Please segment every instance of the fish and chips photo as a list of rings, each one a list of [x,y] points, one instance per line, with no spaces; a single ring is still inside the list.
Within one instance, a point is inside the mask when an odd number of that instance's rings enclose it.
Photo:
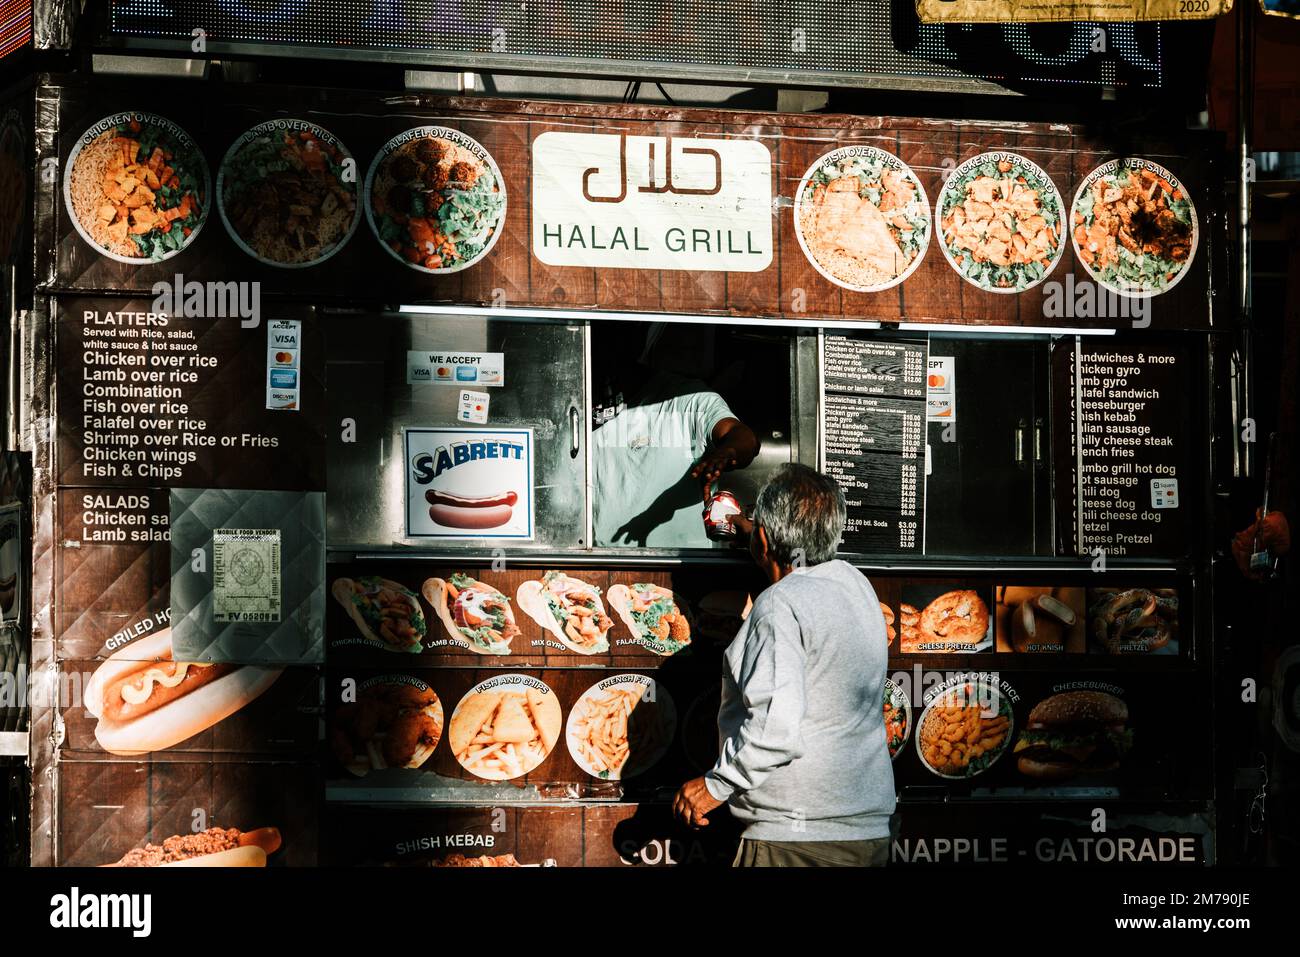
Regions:
[[[1013,153],[996,152],[977,155],[956,167],[940,192],[936,209],[940,232],[940,244],[949,263],[971,284],[989,292],[1019,293],[1042,282],[1053,269],[1063,253],[1064,208],[1059,192],[1046,172],[1026,158]]]
[[[285,119],[266,122],[244,133],[228,151],[218,172],[217,203],[222,220],[237,245],[260,261],[277,266],[310,266],[326,260],[350,238],[360,219],[354,161],[344,146],[329,131],[304,120]],[[353,175],[344,174],[350,165]]]
[[[659,760],[668,749],[676,728],[676,712],[674,702],[663,687],[650,677],[636,674],[622,674],[603,680],[586,691],[575,704],[568,717],[566,731],[569,750],[577,765],[591,775],[606,780],[619,780],[643,772]]]
[[[329,740],[334,755],[345,768],[354,775],[363,776],[371,771],[389,768],[419,769],[433,753],[442,736],[444,720],[443,707],[436,693],[424,682],[405,676],[383,676],[361,683],[355,702],[341,704],[331,716]]]
[[[1126,158],[1105,163],[1086,178],[1076,194],[1070,218],[1074,251],[1090,275],[1112,291],[1128,296],[1147,297],[1167,292],[1184,277],[1195,255],[1199,234],[1197,214],[1189,193],[1167,169],[1146,159]]]
[[[370,225],[379,241],[396,258],[413,268],[433,274],[463,270],[487,254],[498,239],[506,208],[505,183],[492,157],[476,140],[458,131],[432,125],[407,131],[388,141],[370,168],[366,185],[366,211]]]
[[[939,777],[951,779],[965,779],[977,776],[990,768],[1006,750],[1011,738],[1014,720],[1011,702],[1000,690],[984,682],[966,682],[938,693],[922,713],[917,732],[917,751],[924,766]]]
[[[65,204],[79,234],[101,254],[123,263],[158,262],[174,256],[192,241],[206,221],[210,180],[206,161],[190,136],[173,122],[154,114],[133,112],[106,117],[85,132],[70,154],[64,178]]]
[[[452,716],[449,731],[449,743],[457,760],[465,770],[483,779],[501,781],[522,776],[540,765],[550,754],[558,740],[561,729],[561,708],[553,691],[544,683],[524,675],[506,674],[480,683],[462,698]]]
[[[331,585],[331,594],[348,613],[364,638],[392,651],[418,653],[423,649],[423,640],[427,633],[427,623],[416,594],[397,582],[375,576],[368,576],[357,579],[339,578]]]
[[[931,215],[927,196],[916,174],[896,156],[870,145],[840,148],[819,159],[803,178],[797,190],[794,213],[796,233],[804,253],[821,274],[838,285],[860,292],[880,291],[900,283],[918,267],[931,239]]]

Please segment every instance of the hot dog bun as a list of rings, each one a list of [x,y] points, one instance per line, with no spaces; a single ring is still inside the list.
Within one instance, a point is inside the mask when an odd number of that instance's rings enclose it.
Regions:
[[[506,504],[483,507],[469,507],[444,504],[430,505],[430,516],[435,523],[444,527],[471,530],[484,530],[499,527],[508,523],[511,519],[514,507]]]
[[[158,865],[162,867],[265,867],[267,863],[267,853],[260,847],[254,845],[241,847],[180,861]]]
[[[109,753],[124,755],[142,754],[169,748],[218,723],[243,708],[269,689],[284,669],[255,666],[241,666],[139,717],[118,721],[106,715],[105,698],[118,680],[141,668],[143,662],[171,660],[171,629],[167,628],[129,644],[109,657],[92,676],[84,691],[85,709],[99,719],[95,733],[97,741]]]

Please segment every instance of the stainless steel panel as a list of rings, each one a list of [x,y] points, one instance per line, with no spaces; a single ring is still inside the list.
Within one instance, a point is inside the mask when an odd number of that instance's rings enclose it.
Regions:
[[[572,415],[584,418],[583,326],[545,321],[495,320],[481,315],[327,314],[329,438],[327,469],[327,542],[329,549],[368,550],[407,545],[427,547],[429,541],[407,538],[404,526],[404,468],[401,431],[406,427],[456,427],[458,387],[448,384],[406,384],[407,350],[446,350],[505,353],[504,386],[481,389],[491,395],[488,426],[534,429],[534,491],[536,534],[532,542],[511,542],[511,547],[558,548],[583,547],[586,506],[585,450],[572,447]],[[496,547],[490,539],[454,543],[487,548]],[[355,432],[354,441],[345,441],[349,419]],[[582,445],[584,428],[576,430]]]

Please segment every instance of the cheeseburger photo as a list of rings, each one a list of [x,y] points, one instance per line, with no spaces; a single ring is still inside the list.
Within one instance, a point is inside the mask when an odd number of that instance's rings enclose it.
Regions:
[[[1046,781],[1063,780],[1077,775],[1115,770],[1132,743],[1132,732],[1127,728],[1128,708],[1122,699],[1108,693],[1093,691],[1072,691],[1051,696],[1035,706],[1029,715],[1026,727],[1015,745],[1014,752],[1020,772],[1028,777]]]
[[[283,669],[222,663],[183,662],[174,660],[170,627],[130,643],[105,660],[88,681],[84,693],[85,710],[99,720],[95,732],[96,739],[107,752],[120,755],[136,755],[167,749],[213,726],[238,711],[263,694],[277,680]]]

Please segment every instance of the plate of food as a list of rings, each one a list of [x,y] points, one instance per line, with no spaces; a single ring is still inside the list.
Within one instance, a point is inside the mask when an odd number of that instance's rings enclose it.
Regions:
[[[359,777],[372,771],[390,768],[419,769],[435,751],[442,736],[444,720],[443,707],[436,693],[423,681],[406,675],[385,675],[366,680],[358,687],[357,701],[340,705],[331,716],[329,735],[330,747],[338,761],[351,773]]]
[[[662,657],[673,655],[690,644],[691,628],[689,618],[671,590],[652,583],[635,583],[630,586],[618,583],[609,588],[608,597],[610,604],[631,632],[635,641]]]
[[[859,292],[881,291],[904,281],[919,265],[931,240],[932,222],[928,199],[917,175],[897,156],[872,146],[858,145],[839,148],[818,159],[804,176],[796,190],[794,212],[796,235],[805,255],[820,274],[837,285]]]
[[[566,725],[566,738],[571,755],[578,766],[592,776],[605,780],[621,780],[643,772],[657,762],[668,750],[676,729],[676,708],[671,696],[653,677],[639,674],[619,674],[601,681],[584,692],[570,711]]]
[[[1199,224],[1195,206],[1185,186],[1167,168],[1142,158],[1123,158],[1104,163],[1086,177],[1076,193],[1070,216],[1072,242],[1077,256],[1091,277],[1107,288],[1127,297],[1148,298],[1169,291],[1186,275],[1195,256],[1199,239]]]
[[[592,655],[609,651],[608,634],[614,623],[607,613],[597,586],[559,571],[552,570],[545,573],[542,579],[522,582],[516,593],[519,608],[566,647],[580,654]]]
[[[335,580],[331,587],[331,594],[347,612],[357,626],[364,639],[388,650],[400,652],[417,653],[423,650],[423,640],[427,633],[427,623],[416,594],[399,583],[377,576],[366,576],[358,579],[342,578]]]
[[[454,573],[445,579],[435,577],[425,580],[421,593],[433,608],[452,640],[479,655],[510,655],[512,641],[520,633],[508,597],[492,585],[479,581],[464,573]]]
[[[509,780],[526,774],[541,764],[551,753],[561,733],[561,708],[552,689],[540,680],[521,674],[505,674],[488,679],[472,688],[459,702],[451,719],[448,735],[453,754],[466,771],[485,780]]]
[[[903,689],[888,678],[885,683],[884,704],[884,717],[887,741],[891,759],[895,759],[905,746],[912,726],[912,709],[907,696]]]
[[[349,151],[333,134],[312,122],[299,119],[276,119],[257,125],[242,135],[228,150],[219,169],[216,189],[217,207],[227,231],[241,250],[268,265],[290,268],[313,266],[330,258],[350,239],[360,219],[354,161]]]
[[[940,229],[940,245],[948,262],[963,278],[980,289],[997,293],[1019,293],[1042,282],[1057,265],[1063,253],[1065,213],[1060,193],[1046,172],[1027,158],[1011,152],[989,152],[972,157],[953,170],[939,194],[934,214]]]
[[[455,272],[473,265],[489,252],[498,240],[505,216],[507,199],[505,182],[491,154],[474,139],[457,130],[436,126],[425,126],[403,132],[387,142],[369,169],[365,189],[365,207],[369,225],[382,245],[395,258],[414,269],[435,274]]]
[[[184,249],[196,238],[207,218],[210,177],[206,161],[190,135],[174,122],[152,113],[128,112],[105,117],[90,127],[75,144],[66,163],[63,186],[66,207],[78,234],[101,254],[122,263],[137,264],[167,260]]]
[[[997,762],[1010,743],[1014,725],[1014,716],[1011,700],[996,687],[983,681],[967,681],[937,692],[922,712],[917,728],[916,747],[923,766],[941,778],[957,780],[969,779],[985,772]]]
[[[944,586],[910,586],[905,586],[904,595],[913,602],[900,605],[901,636],[900,651],[904,653],[960,653],[985,651],[993,646],[992,622],[986,602],[977,591],[968,589],[945,590]]]

